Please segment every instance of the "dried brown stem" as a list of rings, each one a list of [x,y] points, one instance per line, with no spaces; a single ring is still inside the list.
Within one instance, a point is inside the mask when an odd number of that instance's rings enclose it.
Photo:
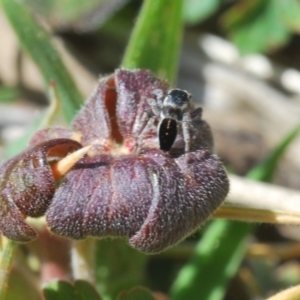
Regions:
[[[299,300],[300,298],[300,285],[298,285],[293,287],[292,287],[281,292],[267,299],[270,300]]]
[[[224,203],[212,216],[216,218],[224,218],[252,222],[261,222],[285,224],[300,224],[300,209],[299,205],[300,201],[300,192],[290,189],[270,184],[263,183],[239,177],[234,175],[230,175],[231,189],[228,197]]]

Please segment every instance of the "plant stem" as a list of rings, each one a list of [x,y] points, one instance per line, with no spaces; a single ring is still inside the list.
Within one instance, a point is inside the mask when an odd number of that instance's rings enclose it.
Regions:
[[[159,77],[173,83],[177,75],[177,70],[182,34],[182,0],[145,0],[133,31],[122,62],[122,67],[130,69],[141,68],[149,69]]]
[[[8,238],[4,243],[3,240],[4,238],[0,236],[3,242],[0,260],[0,300],[4,300],[7,288],[8,280],[11,269],[13,264],[13,260],[18,244],[12,240],[8,240]]]
[[[73,246],[71,252],[71,260],[73,275],[74,280],[80,279],[88,281],[92,284],[96,284],[95,271],[95,249],[96,251],[95,243],[95,239],[91,238],[88,238],[82,241],[74,241]]]

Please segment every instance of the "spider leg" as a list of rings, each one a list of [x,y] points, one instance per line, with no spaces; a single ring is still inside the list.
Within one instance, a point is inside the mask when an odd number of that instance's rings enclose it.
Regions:
[[[190,115],[189,112],[185,112],[183,115],[182,124],[182,131],[183,137],[185,144],[185,152],[189,152],[191,147],[191,139],[190,128],[192,120]]]
[[[147,113],[147,119],[146,119],[143,127],[141,127],[140,133],[136,135],[137,139],[137,148],[136,152],[138,153],[140,152],[143,141],[147,133],[148,132],[149,132],[152,127],[153,127],[155,131],[155,125],[154,125],[156,118],[153,116],[149,118],[149,116]],[[142,118],[143,120],[143,117]]]
[[[197,108],[190,113],[190,115],[191,119],[200,118],[201,118],[202,114],[202,109],[203,108],[199,107]]]
[[[146,100],[150,107],[153,115],[152,116],[150,112],[145,111],[142,116],[137,125],[134,131],[134,134],[138,142],[137,143],[137,152],[139,152],[141,148],[143,141],[144,138],[151,128],[152,126],[155,130],[155,120],[160,118],[161,106],[158,102],[160,100],[156,100],[152,98],[149,98]],[[163,95],[161,90],[155,90],[154,94],[159,98],[159,95]]]
[[[158,104],[156,100],[152,98],[148,98],[147,101],[149,105],[150,106],[153,113],[156,117],[159,117],[160,115],[161,107],[162,106]]]
[[[163,105],[164,95],[163,91],[160,89],[155,89],[153,92],[153,93],[156,97],[158,106],[161,107]]]

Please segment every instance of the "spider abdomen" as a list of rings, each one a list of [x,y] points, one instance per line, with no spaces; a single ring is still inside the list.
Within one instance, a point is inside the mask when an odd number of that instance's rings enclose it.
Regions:
[[[158,133],[160,148],[160,149],[164,151],[169,151],[171,148],[176,138],[177,134],[177,121],[174,119],[170,118],[166,118],[161,121],[159,128]]]

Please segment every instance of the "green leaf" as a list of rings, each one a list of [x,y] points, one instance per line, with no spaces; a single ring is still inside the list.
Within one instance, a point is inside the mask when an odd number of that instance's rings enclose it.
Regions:
[[[81,280],[76,280],[73,286],[71,283],[64,281],[53,281],[46,286],[43,291],[46,300],[101,300],[101,298],[92,285],[85,281]]]
[[[223,24],[227,29],[232,40],[240,50],[242,54],[257,52],[271,51],[285,44],[290,39],[291,35],[290,31],[286,26],[281,18],[281,13],[280,8],[277,4],[277,0],[244,0],[246,1],[240,2],[228,11],[223,18]]]
[[[145,0],[144,2],[130,40],[123,60],[122,67],[130,69],[141,68],[146,68],[151,70],[159,77],[173,83],[176,75],[179,57],[179,52],[182,34],[182,0],[166,0],[162,1],[156,0]]]
[[[221,0],[187,0],[185,1],[184,2],[184,19],[187,23],[192,25],[193,24],[199,23],[209,17],[219,8],[223,1]]]
[[[115,299],[121,290],[125,290],[129,289],[133,286],[144,284],[144,277],[143,275],[147,260],[147,256],[130,247],[124,240],[119,240],[116,239],[112,240],[96,240],[96,270],[97,286],[104,299]]]
[[[102,299],[99,295],[95,288],[89,283],[83,280],[76,280],[74,284],[75,292],[76,296],[78,299],[79,300],[100,300]]]
[[[46,300],[78,300],[75,298],[75,294],[73,286],[68,282],[62,281],[53,281],[47,285],[43,290],[44,296]]]
[[[82,98],[72,78],[63,64],[58,54],[50,42],[50,38],[37,22],[22,0],[2,0],[2,6],[18,37],[21,44],[41,70],[47,85],[53,80],[56,82],[59,97],[61,100],[61,107],[67,121],[70,122],[73,118],[75,114],[79,109],[82,103]]]
[[[224,294],[226,290],[226,285],[228,281],[235,273],[244,255],[246,249],[246,245],[244,237],[253,229],[253,224],[240,224],[233,222],[222,220],[215,220],[206,230],[201,240],[196,247],[193,258],[182,268],[173,285],[171,290],[172,300],[184,300],[182,299],[196,300],[200,299],[211,300],[223,299]]]
[[[118,296],[116,300],[155,300],[155,298],[147,288],[141,287],[136,287],[128,291],[122,291]]]

